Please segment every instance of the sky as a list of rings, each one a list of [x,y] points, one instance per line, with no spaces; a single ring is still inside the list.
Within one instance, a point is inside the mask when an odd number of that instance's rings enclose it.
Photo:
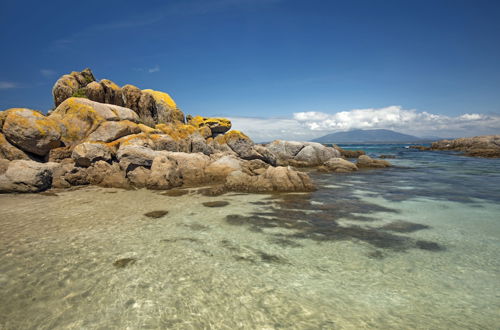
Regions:
[[[45,111],[53,107],[51,88],[60,75],[90,67],[98,79],[108,78],[120,85],[129,84],[168,92],[186,114],[229,117],[234,128],[245,132],[257,142],[279,139],[306,140],[337,131],[384,128],[419,136],[453,137],[500,133],[500,0],[359,0],[331,1],[257,0],[107,1],[56,1],[0,1],[0,110],[16,107],[25,107]]]

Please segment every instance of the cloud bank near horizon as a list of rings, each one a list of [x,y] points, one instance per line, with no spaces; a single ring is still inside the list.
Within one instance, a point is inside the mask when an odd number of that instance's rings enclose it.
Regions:
[[[233,128],[244,132],[257,142],[270,141],[275,139],[308,140],[335,132],[357,129],[388,129],[420,137],[435,136],[442,138],[491,134],[500,134],[500,114],[489,114],[469,113],[454,117],[423,112],[412,109],[410,110],[404,109],[400,106],[389,106],[382,108],[356,109],[332,113],[318,112],[314,111],[293,113],[292,118],[264,118],[230,117],[233,123]]]

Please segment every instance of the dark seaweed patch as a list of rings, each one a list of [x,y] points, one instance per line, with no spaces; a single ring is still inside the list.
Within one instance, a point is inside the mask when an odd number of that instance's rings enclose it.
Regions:
[[[409,222],[403,221],[399,220],[401,221],[396,221],[383,226],[381,229],[396,232],[407,233],[430,228],[430,227],[426,225]]]
[[[445,250],[445,248],[440,245],[439,244],[434,242],[420,240],[415,243],[418,248],[424,250],[436,252]]]
[[[181,241],[183,241],[195,243],[199,243],[200,241],[199,239],[188,237],[178,237],[176,238],[162,239],[161,242],[168,243],[175,243]]]
[[[209,202],[203,202],[202,204],[206,207],[223,207],[229,205],[229,202],[225,201],[213,201]]]
[[[391,232],[408,232],[428,228],[427,226],[408,222],[396,222],[381,228],[366,227],[357,225],[338,225],[338,219],[344,219],[360,221],[371,221],[377,219],[368,215],[377,212],[387,212],[396,213],[397,211],[374,204],[365,202],[356,198],[344,198],[331,203],[316,205],[310,202],[311,196],[294,194],[290,196],[283,195],[271,196],[276,205],[263,212],[256,212],[247,216],[233,214],[225,217],[226,222],[231,225],[246,226],[252,231],[263,230],[267,228],[281,228],[293,230],[290,234],[275,234],[271,240],[283,246],[297,239],[310,239],[318,242],[351,240],[364,242],[378,249],[386,249],[396,251],[404,251],[414,248],[436,251],[443,250],[440,246],[433,242],[417,243],[413,238],[396,234]],[[377,253],[370,257],[377,257]]]
[[[117,268],[123,268],[129,265],[132,265],[136,263],[137,259],[133,258],[121,258],[123,259],[119,259],[114,262],[113,265],[114,266]]]
[[[275,238],[270,239],[270,242],[274,244],[278,245],[282,247],[291,247],[295,248],[299,247],[303,247],[303,245],[292,240],[279,237],[275,237]]]
[[[159,218],[163,217],[168,214],[168,211],[164,210],[156,210],[158,211],[153,211],[145,213],[144,215],[150,218]]]

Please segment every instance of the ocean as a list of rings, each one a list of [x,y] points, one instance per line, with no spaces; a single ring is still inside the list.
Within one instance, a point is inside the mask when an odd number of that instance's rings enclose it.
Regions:
[[[346,149],[363,149],[371,156],[391,155],[394,167],[343,174],[309,173],[319,187],[314,193],[276,194],[246,194],[230,193],[215,197],[202,196],[196,189],[187,189],[175,196],[160,191],[111,189],[92,187],[46,194],[0,194],[0,329],[375,329],[498,329],[500,316],[500,160],[464,157],[451,152],[415,151],[404,145],[345,145]],[[145,215],[153,211],[169,212],[154,218]]]

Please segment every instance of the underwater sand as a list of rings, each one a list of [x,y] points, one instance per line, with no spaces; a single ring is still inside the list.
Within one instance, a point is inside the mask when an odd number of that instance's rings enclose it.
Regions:
[[[365,172],[352,175],[313,175],[321,188],[315,193],[270,195],[228,194],[216,197],[200,196],[192,189],[189,194],[173,197],[146,190],[129,191],[91,187],[49,195],[0,195],[0,329],[201,329],[277,329],[497,329],[500,321],[500,207],[495,190],[495,164],[486,162],[482,174],[493,168],[480,187],[471,187],[470,182],[484,179],[479,175],[466,173],[479,168],[456,163],[444,153],[442,161],[432,160],[434,169],[429,171],[429,153],[415,154],[401,151],[400,159],[390,161],[401,167],[389,170]],[[457,176],[466,178],[458,183]]]

